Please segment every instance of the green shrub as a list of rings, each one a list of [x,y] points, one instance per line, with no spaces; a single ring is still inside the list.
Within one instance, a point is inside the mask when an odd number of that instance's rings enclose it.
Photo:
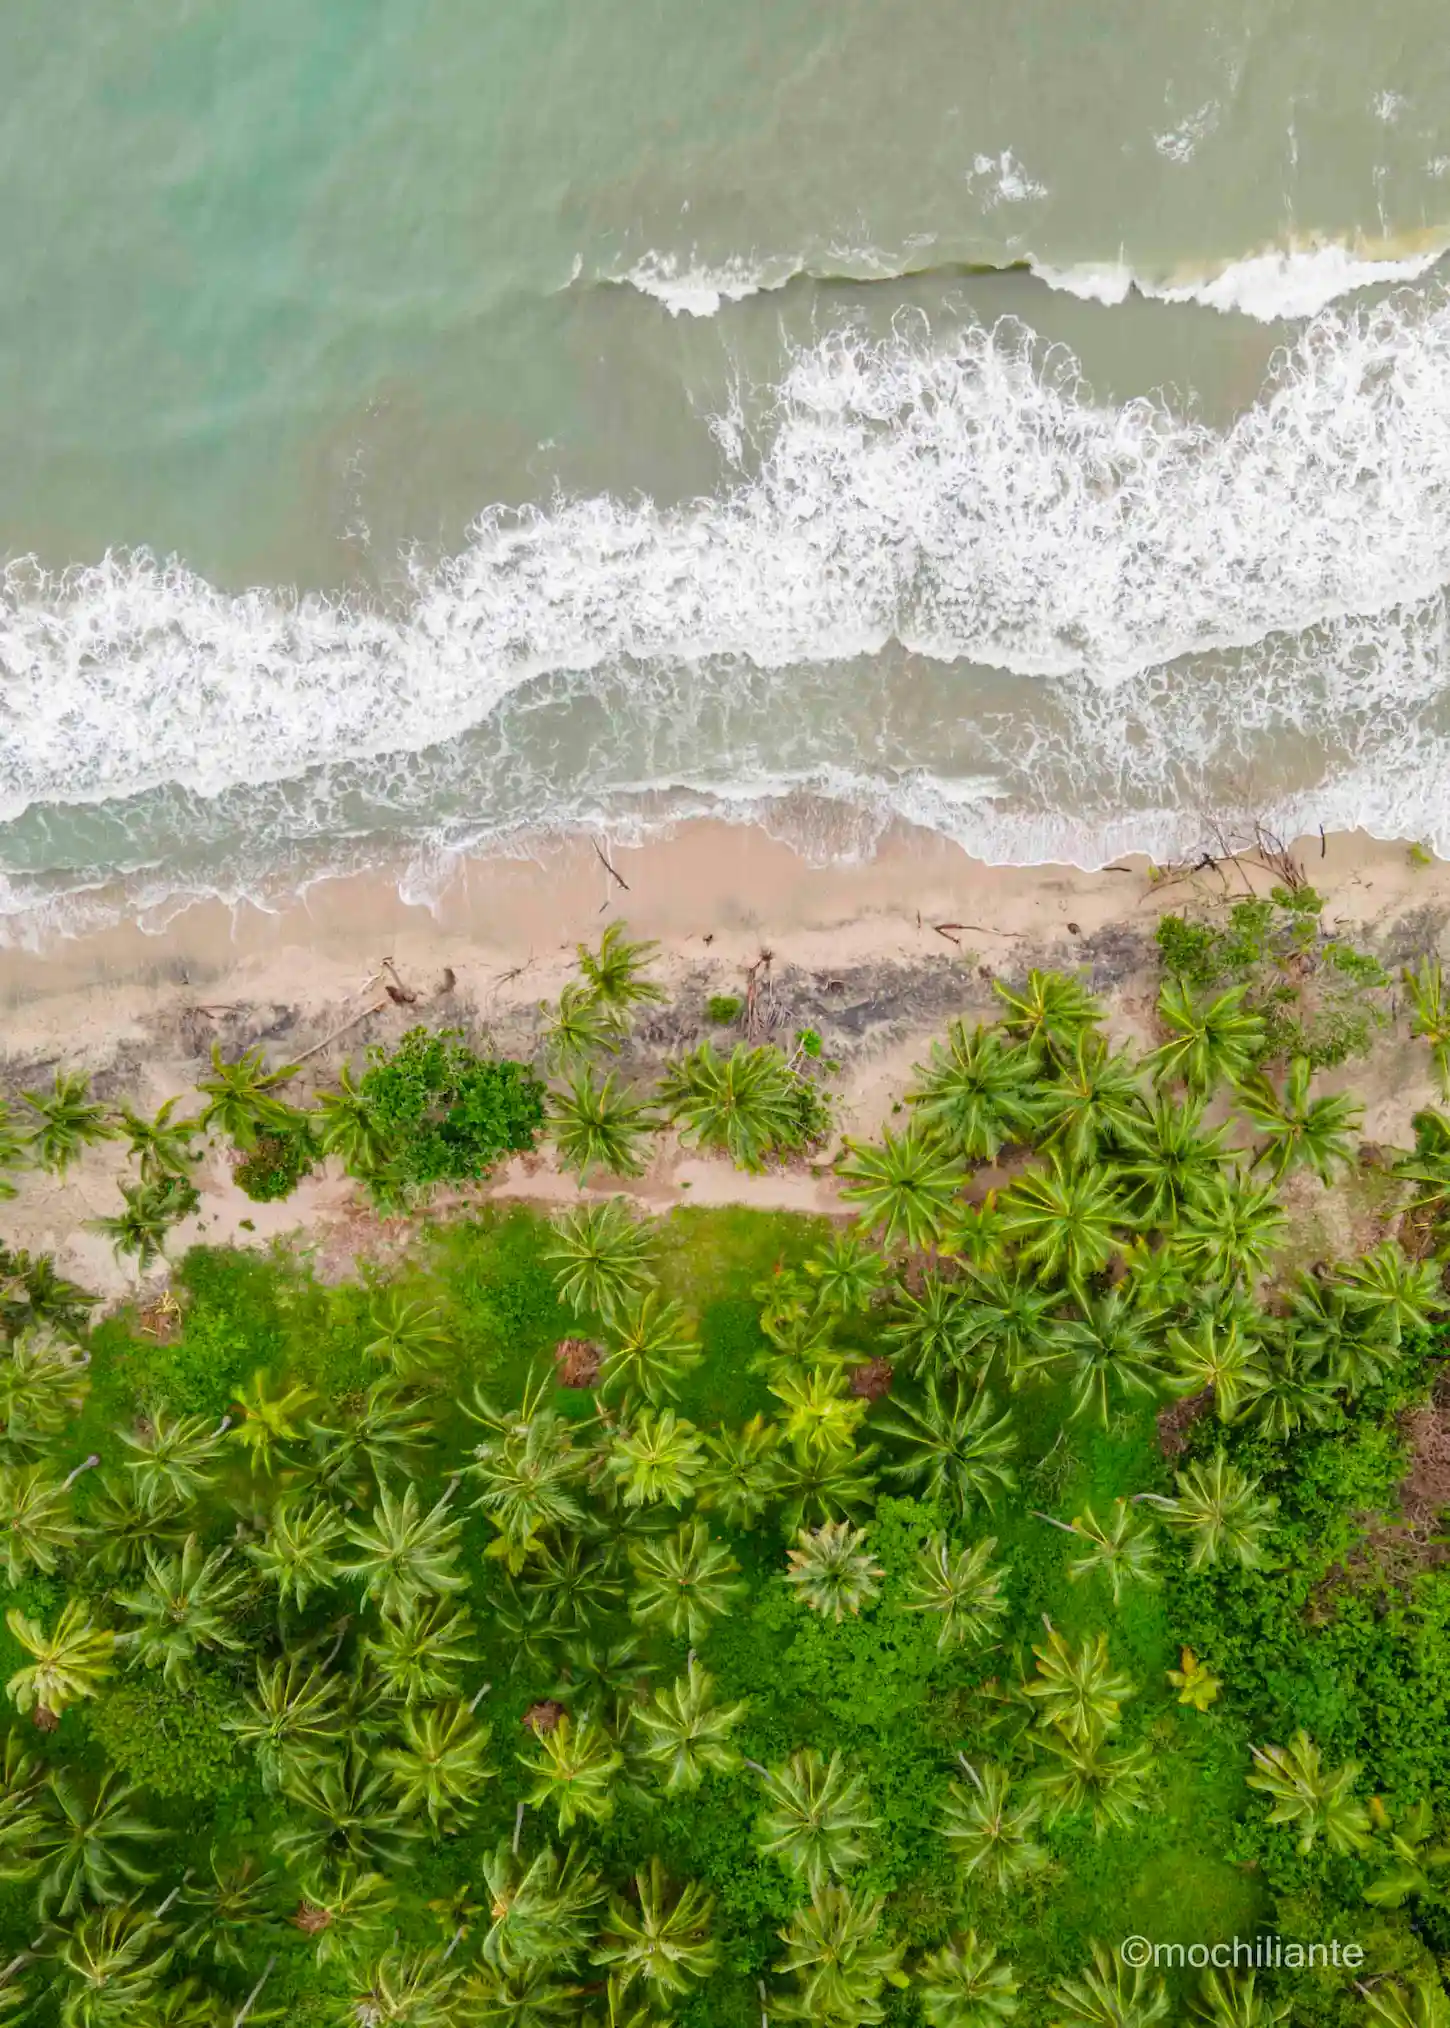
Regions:
[[[456,1028],[432,1032],[420,1026],[405,1034],[390,1054],[376,1047],[369,1052],[369,1066],[361,1081],[361,1092],[390,1150],[379,1184],[384,1189],[479,1179],[504,1155],[533,1148],[543,1124],[546,1088],[526,1065],[511,1059],[479,1057]]]
[[[259,1135],[255,1148],[233,1171],[235,1181],[249,1199],[259,1203],[281,1200],[291,1195],[300,1181],[314,1167],[314,1150],[305,1130],[297,1133]]]
[[[225,1685],[214,1677],[197,1672],[187,1690],[172,1688],[156,1677],[121,1684],[98,1702],[88,1722],[92,1736],[128,1778],[163,1797],[203,1798],[216,1795],[234,1779],[235,1743],[222,1721],[235,1704]]]
[[[714,995],[709,998],[706,1005],[707,1018],[714,1024],[728,1027],[737,1021],[743,1009],[743,1000],[737,995]]]

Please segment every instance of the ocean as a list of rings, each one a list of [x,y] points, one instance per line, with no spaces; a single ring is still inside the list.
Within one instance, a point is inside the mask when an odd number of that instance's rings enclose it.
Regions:
[[[760,822],[817,858],[865,853],[894,817],[933,828],[988,861],[1102,863],[1124,850],[1185,850],[1214,817],[1250,813],[1285,831],[1357,825],[1450,850],[1450,51],[1430,0],[1398,0],[1386,15],[1333,0],[1076,5],[1070,0],[613,0],[610,6],[386,0],[9,0],[0,17],[0,168],[0,940],[167,914],[197,895],[277,903],[326,875],[382,866],[423,899],[467,856],[583,830],[624,839],[700,812]]]

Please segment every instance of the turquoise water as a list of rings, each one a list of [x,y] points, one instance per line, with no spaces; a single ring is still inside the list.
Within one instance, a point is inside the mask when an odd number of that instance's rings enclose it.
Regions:
[[[1424,0],[1373,17],[1347,6],[973,4],[540,4],[511,9],[393,0],[138,0],[126,7],[11,0],[1,19],[0,552],[0,918],[13,938],[210,891],[280,894],[326,870],[385,863],[418,890],[467,852],[565,826],[635,830],[696,809],[763,818],[817,854],[863,850],[893,813],[932,825],[991,858],[1101,857],[1190,841],[1205,809],[1251,805],[1286,822],[1354,823],[1449,841],[1445,589],[1450,576],[1450,53]]]

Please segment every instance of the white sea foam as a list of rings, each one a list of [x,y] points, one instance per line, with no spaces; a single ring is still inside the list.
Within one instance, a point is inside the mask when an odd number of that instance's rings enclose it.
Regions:
[[[1049,195],[1048,187],[1031,177],[1019,160],[1009,148],[996,157],[986,154],[977,154],[967,178],[968,184],[979,197],[985,208],[990,210],[1001,204],[1019,204],[1043,199]]]
[[[705,319],[716,315],[724,302],[737,302],[761,292],[783,287],[800,269],[795,257],[754,260],[737,257],[723,263],[711,263],[699,258],[650,251],[631,267],[623,278],[631,286],[659,301],[673,316],[688,315]]]
[[[1412,282],[1425,276],[1450,248],[1450,235],[1402,256],[1361,253],[1335,243],[1295,250],[1272,250],[1231,263],[1211,275],[1171,282],[1139,275],[1125,262],[1076,264],[1063,268],[1032,260],[1031,271],[1050,288],[1114,306],[1134,291],[1148,299],[1168,303],[1192,303],[1222,312],[1235,312],[1266,322],[1315,317],[1342,295],[1368,287]]]
[[[1206,102],[1174,128],[1154,137],[1154,147],[1166,160],[1181,166],[1191,161],[1201,142],[1216,130],[1221,110],[1216,101],[1211,100]]]

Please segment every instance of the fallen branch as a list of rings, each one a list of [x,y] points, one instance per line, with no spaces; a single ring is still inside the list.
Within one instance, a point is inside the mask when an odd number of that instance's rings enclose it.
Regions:
[[[606,871],[622,890],[630,892],[628,884],[614,867],[596,840],[592,842],[596,854]]]
[[[957,947],[961,947],[961,939],[955,932],[963,925],[942,923],[933,925],[935,932],[951,942]]]
[[[299,1065],[327,1047],[371,1015],[382,1011],[390,1003],[385,999],[368,1006],[352,1017],[340,1027],[296,1058],[295,1062]]]

